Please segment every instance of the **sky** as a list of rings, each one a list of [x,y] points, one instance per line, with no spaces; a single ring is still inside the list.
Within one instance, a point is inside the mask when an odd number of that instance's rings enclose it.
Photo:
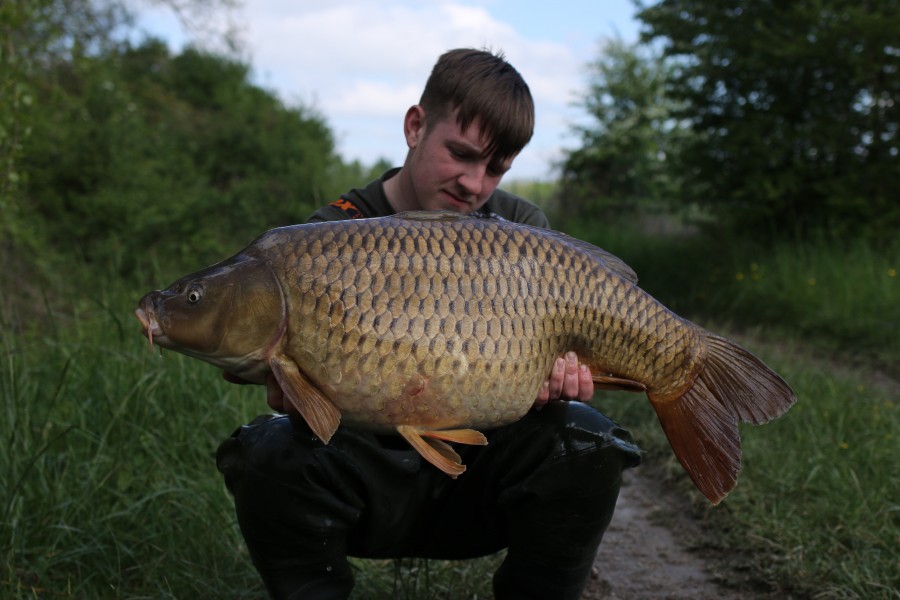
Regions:
[[[485,47],[503,52],[509,62],[522,73],[536,101],[536,124],[534,138],[515,161],[507,179],[552,179],[552,164],[561,158],[562,149],[577,147],[577,137],[570,131],[573,125],[586,122],[586,115],[576,104],[588,86],[587,64],[598,59],[603,40],[619,37],[629,43],[637,40],[639,28],[632,0],[575,0],[571,1],[491,0],[475,1],[407,0],[245,0],[229,17],[237,31],[255,83],[278,94],[285,103],[310,107],[325,118],[335,135],[339,154],[346,160],[357,160],[369,166],[381,158],[400,166],[407,152],[402,129],[404,112],[417,101],[435,60],[446,50],[459,47]],[[167,40],[174,51],[180,49],[190,38],[173,14],[162,9],[144,6],[139,13],[139,29]]]

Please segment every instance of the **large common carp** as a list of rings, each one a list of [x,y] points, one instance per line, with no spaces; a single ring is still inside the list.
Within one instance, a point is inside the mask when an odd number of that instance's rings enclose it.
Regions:
[[[465,469],[447,442],[485,443],[479,431],[513,422],[528,412],[556,357],[571,349],[588,365],[600,387],[646,391],[678,459],[704,495],[716,504],[734,487],[740,466],[739,421],[761,424],[783,414],[796,400],[786,382],[749,352],[675,315],[637,286],[636,274],[616,256],[555,231],[449,213],[417,212],[379,218],[297,225],[270,230],[232,258],[177,280],[169,289],[147,293],[135,312],[151,342],[200,359],[259,384],[272,372],[285,395],[325,444],[340,424],[400,434],[431,463],[454,477]]]

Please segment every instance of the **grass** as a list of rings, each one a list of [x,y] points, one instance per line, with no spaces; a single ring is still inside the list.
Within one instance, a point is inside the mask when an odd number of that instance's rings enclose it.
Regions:
[[[880,384],[872,371],[861,367],[841,367],[810,352],[803,342],[781,337],[764,341],[758,335],[739,334],[722,327],[710,326],[754,351],[790,382],[798,397],[798,404],[781,419],[761,427],[742,426],[743,468],[736,488],[719,507],[711,507],[689,483],[671,453],[650,406],[620,394],[602,394],[595,403],[602,410],[629,426],[652,462],[667,464],[670,483],[694,500],[695,516],[704,522],[709,536],[696,542],[727,571],[726,584],[758,588],[776,595],[823,598],[898,598],[900,575],[896,565],[900,554],[900,481],[896,473],[896,455],[900,454],[898,384]]]
[[[706,315],[722,320],[726,319],[742,328],[764,325],[768,331],[781,335],[798,336],[826,351],[875,362],[896,372],[900,359],[900,262],[900,238],[889,247],[877,248],[859,241],[834,239],[826,235],[802,243],[787,241],[768,243],[718,238],[712,235],[658,235],[638,223],[605,225],[576,223],[568,229],[572,234],[592,242],[618,255],[636,270],[643,288],[678,313],[689,317]]]
[[[836,242],[823,237],[806,244],[784,242],[766,246],[745,241],[719,240],[695,236],[647,236],[636,227],[584,228],[580,234],[617,254],[636,269],[644,287],[671,308],[716,332],[735,339],[759,355],[792,385],[799,403],[781,420],[763,427],[742,427],[744,468],[737,487],[721,508],[709,509],[674,466],[672,478],[697,499],[698,515],[709,521],[713,534],[704,542],[733,563],[730,573],[747,572],[747,582],[818,598],[899,598],[900,594],[900,480],[895,467],[900,448],[900,283],[897,273],[900,244],[878,250],[857,242]],[[601,397],[604,410],[635,429],[639,444],[676,465],[650,407],[611,395]]]
[[[750,538],[756,569],[774,580],[792,580],[792,586],[814,592],[818,597],[857,598],[896,597],[900,588],[900,573],[897,569],[900,534],[900,486],[894,466],[900,449],[897,427],[898,421],[897,388],[874,387],[864,372],[829,373],[813,362],[779,360],[785,375],[798,388],[801,400],[787,419],[748,435],[745,451],[751,466],[740,490],[728,504],[729,513],[736,523],[729,540],[735,544],[743,534]]]
[[[42,335],[10,334],[9,314],[3,324],[2,407],[0,471],[6,484],[0,491],[0,546],[4,566],[0,576],[0,598],[52,597],[209,597],[239,597],[235,589],[259,596],[259,584],[242,551],[230,501],[215,474],[213,455],[218,441],[247,418],[249,402],[241,388],[218,382],[212,370],[173,354],[161,358],[149,352],[134,328],[122,325],[127,301],[78,302],[72,315],[46,315],[53,327]]]
[[[27,307],[11,301],[9,280],[0,287],[0,485],[0,598],[263,598],[265,594],[243,547],[230,499],[215,468],[214,453],[220,441],[265,408],[260,388],[226,385],[213,367],[171,353],[151,354],[130,313],[142,290],[130,285],[98,283],[99,276],[76,269],[68,274],[85,293],[57,294],[57,299]],[[897,334],[898,282],[888,257],[900,255],[854,246],[833,248],[824,241],[809,247],[786,244],[764,249],[731,243],[711,252],[708,241],[591,228],[589,237],[632,263],[651,293],[715,331],[735,337],[781,372],[798,393],[799,404],[777,423],[743,429],[745,465],[737,488],[721,506],[713,509],[698,500],[696,511],[714,534],[704,545],[738,563],[736,572],[767,589],[825,598],[898,598],[900,530],[898,515],[898,386],[892,376],[900,350]],[[469,562],[357,561],[357,598],[490,598],[490,576],[498,558]],[[649,404],[625,393],[599,396],[600,408],[630,428],[649,453],[674,464]],[[678,468],[671,469],[672,484],[695,494]]]

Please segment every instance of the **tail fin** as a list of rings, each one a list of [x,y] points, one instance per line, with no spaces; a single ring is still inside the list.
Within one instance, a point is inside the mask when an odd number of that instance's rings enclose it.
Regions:
[[[654,398],[653,393],[649,395],[661,424],[678,459],[700,491],[714,504],[718,504],[734,487],[741,464],[740,438],[738,428],[738,421],[761,424],[781,416],[795,403],[796,397],[786,382],[752,354],[726,339],[705,332],[708,352],[704,368],[687,391],[675,398]]]
[[[785,381],[754,355],[727,339],[705,332],[707,337],[708,355],[705,370],[700,376],[717,399],[727,407],[732,409],[741,421],[756,424],[763,424],[783,415],[797,400],[793,391]]]

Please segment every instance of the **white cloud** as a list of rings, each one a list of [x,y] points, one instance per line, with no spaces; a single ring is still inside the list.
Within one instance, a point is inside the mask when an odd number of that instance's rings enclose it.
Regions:
[[[508,60],[524,75],[535,99],[537,115],[535,138],[515,162],[512,177],[547,177],[549,161],[558,158],[560,148],[576,112],[572,105],[577,90],[584,89],[584,64],[594,56],[583,56],[583,42],[573,43],[573,27],[589,30],[579,19],[598,10],[588,3],[565,4],[553,11],[567,26],[514,22],[496,17],[504,6],[502,0],[476,3],[463,0],[397,0],[381,3],[358,0],[246,0],[236,17],[258,82],[278,92],[286,101],[311,105],[327,118],[339,141],[339,150],[347,158],[370,163],[383,156],[399,164],[406,152],[402,137],[402,118],[407,108],[417,101],[432,66],[441,53],[455,47],[487,47],[504,52]],[[528,19],[528,2],[505,5],[509,18]],[[524,31],[566,30],[560,37],[525,35]]]

